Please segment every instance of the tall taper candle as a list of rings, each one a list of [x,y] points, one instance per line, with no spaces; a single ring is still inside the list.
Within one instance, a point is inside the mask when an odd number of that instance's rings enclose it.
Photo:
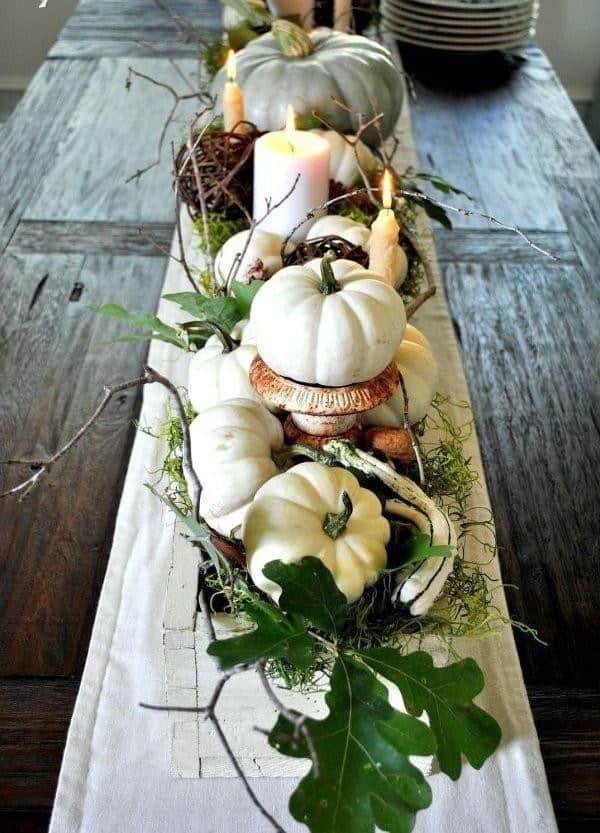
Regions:
[[[244,100],[242,90],[235,80],[236,72],[235,54],[233,50],[229,50],[226,67],[229,80],[225,83],[223,93],[223,109],[224,127],[225,131],[230,132],[236,127],[236,132],[244,132],[244,125],[240,123],[244,121]]]
[[[392,177],[388,169],[384,173],[382,187],[382,203],[383,207],[371,227],[371,234],[368,242],[369,252],[369,270],[381,276],[384,281],[392,286],[397,286],[406,275],[406,257],[398,244],[398,239],[400,228],[395,218],[394,212],[391,207],[392,203]]]
[[[254,182],[253,217],[258,220],[264,215],[269,205],[273,206],[287,196],[259,225],[262,230],[287,237],[298,223],[310,212],[327,201],[329,192],[329,163],[330,151],[328,141],[311,132],[295,129],[293,109],[288,105],[285,129],[265,134],[254,143]],[[317,214],[294,231],[293,240],[304,239]]]

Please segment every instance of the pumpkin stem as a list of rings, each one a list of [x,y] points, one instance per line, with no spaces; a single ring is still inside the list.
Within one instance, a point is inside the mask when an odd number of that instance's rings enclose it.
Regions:
[[[208,328],[218,338],[222,345],[224,353],[230,353],[238,346],[234,339],[221,326],[210,320],[205,320],[207,321],[198,322],[204,329]]]
[[[309,56],[315,50],[311,39],[304,29],[288,20],[278,19],[272,23],[271,31],[278,41],[282,54],[289,58],[303,58]]]
[[[332,267],[332,258],[326,255],[321,260],[321,282],[319,285],[319,291],[325,295],[329,295],[341,290],[341,286],[336,279]]]
[[[353,504],[348,494],[345,490],[342,494],[342,501],[345,508],[339,513],[327,513],[324,520],[322,528],[329,537],[335,540],[344,532],[353,510]]]

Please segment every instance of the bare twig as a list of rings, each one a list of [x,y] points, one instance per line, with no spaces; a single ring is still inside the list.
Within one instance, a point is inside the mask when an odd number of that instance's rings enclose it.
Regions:
[[[437,288],[435,285],[428,288],[410,303],[406,307],[405,311],[407,320],[409,320],[424,303],[436,294]]]
[[[405,381],[402,373],[400,371],[399,376],[399,384],[403,397],[403,427],[408,432],[418,468],[420,485],[423,486],[425,482],[425,476],[419,444],[410,424],[409,417],[409,401]]]

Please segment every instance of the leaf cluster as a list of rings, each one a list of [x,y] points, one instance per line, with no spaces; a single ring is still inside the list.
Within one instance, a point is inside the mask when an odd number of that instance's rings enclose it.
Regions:
[[[404,655],[390,648],[357,649],[345,645],[342,638],[351,610],[326,567],[317,558],[307,557],[299,563],[288,565],[276,560],[265,567],[266,576],[282,588],[278,607],[249,600],[244,611],[256,625],[249,634],[213,642],[208,649],[223,670],[281,658],[301,667],[323,653],[328,659],[329,689],[325,698],[329,713],[322,719],[305,718],[304,724],[312,743],[281,713],[268,738],[269,744],[284,755],[311,759],[313,765],[289,799],[292,817],[306,824],[313,833],[372,833],[376,828],[391,833],[404,833],[412,828],[417,812],[431,804],[431,790],[419,769],[410,761],[411,756],[436,755],[441,770],[455,780],[460,775],[463,757],[478,769],[499,745],[501,731],[495,720],[473,702],[484,686],[483,673],[471,658],[436,669],[429,654],[419,651]],[[405,708],[401,711],[390,703],[389,686],[401,695]]]

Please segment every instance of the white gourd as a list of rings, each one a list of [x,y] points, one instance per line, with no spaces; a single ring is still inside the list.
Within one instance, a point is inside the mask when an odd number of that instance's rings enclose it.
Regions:
[[[320,559],[330,571],[337,586],[350,602],[357,601],[366,587],[375,583],[387,561],[386,546],[390,537],[390,526],[382,514],[380,501],[372,492],[360,486],[354,475],[342,468],[332,468],[316,462],[305,462],[272,479],[259,489],[244,521],[242,538],[246,551],[249,572],[255,584],[277,601],[281,588],[263,575],[265,564],[278,559],[288,564],[298,562],[307,554]],[[329,515],[337,516],[332,526]]]
[[[278,235],[255,228],[246,247],[250,231],[246,230],[239,232],[228,239],[216,254],[214,264],[216,281],[218,285],[222,287],[226,285],[236,266],[237,260],[241,261],[234,277],[239,283],[247,283],[254,278],[264,279],[269,277],[282,267],[281,251],[282,240]]]
[[[352,261],[317,259],[301,266],[293,266],[282,269],[262,287],[252,304],[250,321],[256,335],[258,351],[265,363],[277,373],[302,383],[329,386],[341,386],[368,380],[382,372],[393,358],[404,332],[406,320],[403,302],[394,289]]]
[[[360,140],[356,141],[356,136],[352,135],[343,136],[338,132],[330,130],[317,130],[312,131],[326,140],[330,149],[330,162],[329,171],[330,179],[340,183],[348,188],[363,183],[363,178],[361,174],[361,169],[367,176],[376,172],[379,166],[377,158],[366,144]]]
[[[438,365],[429,342],[421,332],[411,324],[407,324],[403,339],[396,353],[395,360],[404,380],[408,398],[408,416],[410,425],[420,421],[426,414],[436,390],[439,376]],[[388,401],[362,415],[363,424],[371,426],[379,426],[402,427],[404,423],[404,397],[400,386]]]
[[[424,616],[441,593],[448,577],[452,571],[457,550],[457,536],[452,520],[444,511],[409,478],[398,473],[389,465],[344,441],[332,440],[323,448],[340,462],[356,469],[371,477],[378,478],[397,496],[386,501],[384,511],[404,519],[414,526],[418,532],[427,536],[429,546],[449,546],[450,552],[448,557],[431,557],[409,565],[397,575],[397,589],[393,597],[406,605],[413,616]]]
[[[220,403],[200,413],[190,425],[192,463],[201,483],[200,514],[210,526],[222,535],[240,537],[240,529],[246,513],[258,489],[279,471],[272,458],[272,453],[281,449],[284,443],[283,430],[279,421],[261,404],[248,399],[236,398]]]

